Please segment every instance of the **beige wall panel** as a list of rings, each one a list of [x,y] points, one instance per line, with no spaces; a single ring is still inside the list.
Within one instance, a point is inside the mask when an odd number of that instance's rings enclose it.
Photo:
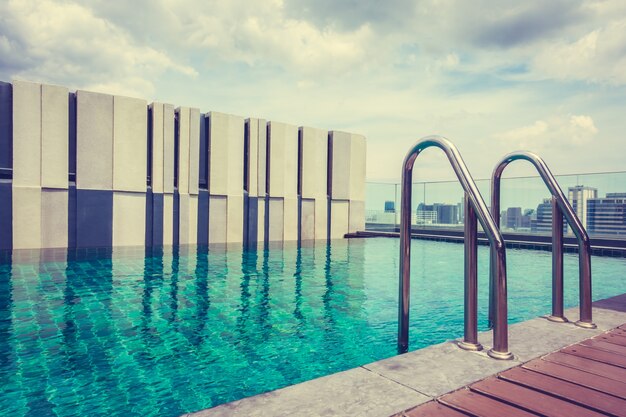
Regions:
[[[302,199],[301,216],[301,240],[312,240],[316,238],[315,219],[316,210],[315,209],[315,199]]]
[[[145,212],[146,198],[145,193],[114,192],[113,197],[113,223],[112,240],[114,246],[143,246],[145,243]]]
[[[243,192],[244,122],[242,117],[210,111],[209,154],[209,167],[210,171],[209,180],[209,194],[214,195],[242,196]]]
[[[114,96],[113,115],[114,124],[113,131],[113,188],[117,191],[130,191],[141,192],[146,190],[147,156],[147,104],[145,100],[120,96]]]
[[[257,196],[265,196],[267,191],[266,189],[267,169],[267,122],[263,119],[258,119],[258,124],[257,169]]]
[[[253,197],[258,196],[258,168],[259,126],[258,119],[252,118],[246,120],[246,122],[248,129],[248,196]]]
[[[190,111],[190,126],[189,130],[190,134],[189,141],[189,177],[188,181],[189,185],[189,194],[198,195],[199,181],[199,169],[200,147],[200,114],[199,109],[191,108]]]
[[[163,225],[163,245],[173,245],[173,194],[164,194],[164,198],[163,217],[164,220]]]
[[[365,189],[366,167],[366,141],[364,136],[353,134],[351,141],[350,164],[350,200],[365,201]]]
[[[265,236],[265,198],[259,196],[258,201],[258,212],[257,235],[257,242],[264,242]]]
[[[333,149],[329,149],[329,153],[332,153],[331,192],[331,198],[340,200],[343,199],[347,200],[350,199],[351,150],[351,134],[343,132],[332,131],[330,145]]]
[[[301,127],[302,149],[301,159],[302,163],[301,169],[302,183],[301,196],[304,198],[326,198],[327,194],[328,145],[328,132],[324,130],[307,127]]]
[[[41,183],[42,187],[68,189],[68,136],[69,122],[68,117],[69,107],[68,102],[69,90],[64,87],[42,84],[41,121]]]
[[[173,193],[174,189],[174,167],[175,149],[174,145],[175,135],[175,122],[174,124],[175,113],[174,106],[169,104],[164,104],[163,107],[163,183],[163,193]]]
[[[269,208],[267,213],[269,225],[268,235],[267,237],[269,242],[277,242],[283,241],[284,237],[283,233],[284,229],[284,223],[283,200],[282,198],[269,198]]]
[[[298,198],[285,198],[283,202],[284,212],[284,228],[283,241],[294,241],[298,239]]]
[[[358,231],[365,231],[365,201],[360,201],[352,200],[350,201],[349,224],[349,232],[354,233]]]
[[[187,107],[181,107],[176,110],[179,116],[179,148],[178,171],[178,192],[181,194],[189,194],[189,147],[190,109]]]
[[[228,243],[239,243],[243,241],[243,196],[228,196],[227,205],[227,234],[226,238]]]
[[[339,239],[343,238],[345,234],[349,232],[349,201],[332,201],[331,204],[330,235],[330,239]]]
[[[65,248],[68,244],[68,191],[63,189],[43,189],[41,196],[41,248]]]
[[[14,80],[13,85],[13,180],[13,186],[22,186],[37,187],[41,185],[41,84]]]
[[[164,120],[163,103],[152,103],[150,107],[152,111],[152,124],[151,128],[152,132],[152,171],[151,175],[152,191],[155,193],[163,193],[164,175],[164,127]]]
[[[41,247],[41,189],[38,187],[18,187],[14,186],[12,191],[13,223],[13,249],[32,249]]]
[[[180,212],[179,235],[179,244],[197,244],[197,221],[198,201],[198,197],[194,195],[182,194],[180,197]]]
[[[315,239],[327,239],[328,237],[327,220],[328,222],[328,203],[326,198],[321,199],[315,199]]]
[[[113,186],[113,96],[104,94],[84,91],[77,91],[77,188],[82,189],[111,190]]]
[[[268,192],[271,197],[284,197],[295,198],[297,195],[297,172],[298,150],[298,131],[297,127],[283,123],[273,122],[269,122],[269,135],[267,139],[269,142],[269,165],[268,169],[269,181],[269,187]]]
[[[190,212],[189,217],[189,226],[190,234],[188,240],[190,244],[197,244],[197,239],[198,217],[198,195],[191,195],[189,198],[189,208]],[[194,253],[193,257],[194,263],[196,258]]]
[[[227,242],[227,208],[228,204],[226,196],[209,196],[209,218],[208,222],[209,226],[208,236],[209,240],[209,244],[219,244]]]

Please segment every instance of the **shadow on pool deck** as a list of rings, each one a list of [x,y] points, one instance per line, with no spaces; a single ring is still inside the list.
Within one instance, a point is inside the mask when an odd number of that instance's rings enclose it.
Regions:
[[[598,329],[583,329],[571,323],[554,323],[542,318],[536,318],[509,326],[509,345],[516,358],[509,361],[500,361],[489,358],[486,354],[491,342],[491,332],[481,332],[478,339],[486,349],[477,353],[460,350],[454,341],[450,341],[295,385],[186,415],[190,417],[231,417],[318,416],[332,416],[387,417],[432,400],[442,395],[462,388],[480,380],[603,333],[626,323],[626,294],[593,303],[593,319]],[[578,307],[565,310],[565,315],[574,322],[578,316]]]

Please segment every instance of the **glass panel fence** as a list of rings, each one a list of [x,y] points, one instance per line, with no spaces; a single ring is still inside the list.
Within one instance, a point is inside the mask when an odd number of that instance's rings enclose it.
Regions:
[[[558,182],[590,236],[595,237],[626,239],[626,171],[620,172],[562,175],[556,176]],[[550,194],[540,177],[503,177],[501,187],[501,228],[506,233],[540,234],[550,235],[551,231],[551,217]],[[463,222],[463,191],[458,181],[414,182],[412,198],[412,224],[418,229],[447,229],[462,230]],[[400,183],[375,183],[371,182],[367,184],[366,221],[366,230],[395,230],[399,224],[400,190]],[[479,179],[476,183],[486,203],[490,207],[490,179]],[[571,235],[571,229],[564,224],[565,235]]]

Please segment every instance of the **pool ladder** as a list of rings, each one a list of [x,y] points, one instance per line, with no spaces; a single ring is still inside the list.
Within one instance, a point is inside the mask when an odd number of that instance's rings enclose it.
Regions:
[[[428,136],[418,141],[408,152],[403,162],[402,171],[401,198],[398,347],[400,354],[408,351],[410,288],[410,260],[412,197],[412,172],[416,158],[424,150],[430,147],[437,147],[445,153],[464,191],[464,339],[457,344],[460,348],[474,351],[483,349],[478,341],[477,320],[477,220],[481,223],[490,245],[490,277],[489,316],[493,331],[493,347],[487,352],[490,357],[503,360],[512,359],[513,355],[508,351],[508,321],[506,261],[505,243],[499,229],[500,181],[503,170],[511,162],[518,159],[528,160],[535,166],[552,194],[553,223],[552,227],[553,261],[553,275],[552,314],[548,319],[559,322],[566,322],[563,312],[563,214],[567,219],[579,241],[580,287],[580,320],[575,324],[587,328],[594,328],[591,313],[591,288],[590,243],[586,232],[544,161],[533,153],[520,151],[509,154],[494,168],[492,179],[492,217],[457,148],[448,140],[440,136]]]

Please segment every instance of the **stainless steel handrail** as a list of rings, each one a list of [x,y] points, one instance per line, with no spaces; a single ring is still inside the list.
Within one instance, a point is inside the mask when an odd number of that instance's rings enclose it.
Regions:
[[[509,164],[516,160],[525,160],[533,164],[552,195],[552,262],[553,266],[552,279],[552,314],[549,319],[556,322],[566,322],[563,312],[563,216],[567,220],[578,240],[579,252],[579,292],[580,314],[577,325],[584,328],[595,328],[592,319],[592,294],[590,243],[589,237],[582,224],[576,215],[555,178],[541,157],[531,152],[525,151],[516,151],[505,156],[494,168],[491,181],[492,216],[499,228],[500,224],[500,189],[502,173]],[[493,298],[494,290],[494,281],[492,272],[490,282],[490,318],[494,312],[495,306]]]
[[[456,147],[448,140],[440,136],[428,136],[418,141],[408,152],[403,162],[402,173],[400,242],[399,309],[398,349],[400,353],[406,352],[408,348],[410,287],[411,200],[412,196],[412,173],[415,160],[422,151],[430,147],[437,147],[445,153],[465,193],[466,209],[465,244],[465,330],[464,341],[458,345],[466,349],[480,349],[477,338],[477,275],[476,218],[480,221],[496,257],[491,259],[496,271],[495,286],[497,290],[495,322],[493,333],[493,348],[487,353],[492,357],[498,359],[511,359],[512,355],[508,350],[506,267],[505,244],[497,226],[490,214],[482,197]]]

